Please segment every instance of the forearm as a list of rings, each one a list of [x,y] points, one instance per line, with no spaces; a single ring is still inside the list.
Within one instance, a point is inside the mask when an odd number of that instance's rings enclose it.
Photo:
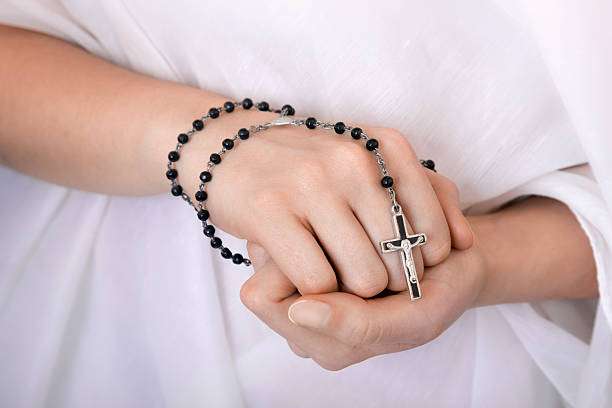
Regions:
[[[483,253],[486,274],[485,285],[476,304],[480,305],[541,300],[546,299],[567,299],[588,298],[597,297],[597,285],[594,259],[588,239],[575,217],[565,205],[557,201],[539,197],[533,197],[489,215],[472,217],[471,221],[477,238],[477,244]]]
[[[212,106],[220,106],[227,98],[213,93],[171,82],[159,80],[132,72],[107,62],[63,41],[36,33],[0,26],[0,80],[4,86],[0,96],[0,159],[5,164],[27,174],[56,183],[87,190],[115,194],[150,194],[165,191],[168,185],[163,175],[167,152],[175,145],[177,134],[189,128],[192,121]],[[242,126],[261,121],[262,112],[235,112],[222,124],[214,123],[192,145],[193,154],[217,150],[221,139]],[[195,163],[195,156],[180,164]],[[205,159],[199,155],[198,162],[205,163]]]

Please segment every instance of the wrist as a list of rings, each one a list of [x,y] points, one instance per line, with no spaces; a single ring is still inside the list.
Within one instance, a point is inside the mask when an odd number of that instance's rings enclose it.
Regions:
[[[532,197],[513,204],[493,214],[470,218],[475,231],[477,251],[482,255],[484,269],[483,274],[485,283],[476,303],[480,305],[534,301],[552,299],[590,298],[597,295],[597,285],[594,260],[589,242],[581,227],[572,213],[565,205],[557,201],[541,197]]]
[[[143,163],[142,171],[147,179],[145,191],[152,194],[168,192],[171,186],[165,175],[169,152],[175,149],[178,135],[192,129],[193,121],[205,115],[211,107],[222,107],[225,102],[233,99],[187,86],[180,86],[181,91],[161,92],[160,99],[164,99],[165,103],[156,106],[149,116],[143,120],[146,125],[139,143],[137,152],[140,156],[139,162]],[[193,134],[180,152],[180,160],[174,164],[179,174],[179,181],[186,194],[193,196],[199,183],[198,174],[204,170],[210,154],[220,149],[222,140],[232,136],[241,128],[268,121],[278,115],[272,112],[261,112],[255,106],[248,110],[236,108],[234,112],[227,114],[223,113],[218,118],[206,120],[204,129]]]
[[[497,213],[475,216],[467,217],[474,234],[474,243],[471,249],[473,256],[476,260],[473,270],[478,274],[481,281],[480,289],[477,294],[472,306],[476,307],[499,303],[499,299],[504,297],[500,295],[500,289],[497,283],[495,274],[499,271],[503,263],[503,253],[499,250],[504,247],[497,241],[499,236],[500,221]]]
[[[147,116],[140,119],[144,125],[138,141],[135,155],[139,155],[136,161],[143,164],[139,167],[147,181],[145,189],[148,194],[168,193],[170,186],[169,181],[165,176],[169,152],[175,148],[177,141],[177,136],[191,128],[193,120],[202,116],[211,106],[221,106],[225,100],[222,96],[202,91],[198,89],[176,84],[170,84],[171,90],[163,81],[159,91],[154,93],[158,94],[157,101],[153,103]],[[191,143],[181,153],[181,159],[178,164],[192,154]],[[191,141],[204,138],[195,135]],[[181,184],[184,177],[180,174]],[[214,148],[211,142],[210,149]]]
[[[222,141],[227,138],[231,139],[241,128],[249,129],[251,126],[268,122],[277,117],[277,113],[266,111],[265,113],[254,108],[247,110],[238,109],[230,114],[225,114],[216,119],[208,119],[203,130],[193,134],[188,144],[182,149],[181,160],[175,164],[180,176],[180,181],[186,193],[191,197],[197,191],[200,182],[199,174],[206,169],[211,154],[219,151],[222,147]],[[231,154],[237,158],[241,153],[237,151]],[[186,127],[190,126],[194,116]],[[220,104],[210,106],[223,106]]]

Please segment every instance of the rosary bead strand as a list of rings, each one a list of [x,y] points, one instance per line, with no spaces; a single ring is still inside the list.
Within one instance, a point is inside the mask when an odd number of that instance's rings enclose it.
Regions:
[[[222,258],[231,259],[236,264],[244,263],[249,266],[250,260],[237,253],[233,254],[229,248],[223,246],[222,242],[219,238],[214,236],[216,230],[208,222],[210,215],[206,207],[205,199],[199,201],[197,197],[207,197],[207,184],[212,181],[212,170],[222,162],[222,156],[232,149],[237,141],[246,141],[251,135],[268,129],[274,126],[290,124],[296,126],[305,126],[310,129],[320,128],[328,130],[332,129],[338,134],[342,134],[349,130],[353,139],[365,141],[366,149],[374,152],[382,174],[381,185],[388,190],[394,208],[400,208],[395,198],[396,194],[393,188],[393,180],[389,174],[378,148],[379,144],[377,140],[369,137],[362,129],[349,127],[342,122],[333,123],[319,122],[313,117],[305,119],[293,119],[289,121],[285,120],[281,123],[271,122],[254,126],[249,129],[242,128],[231,138],[224,139],[221,150],[210,155],[207,167],[200,175],[199,190],[195,193],[198,216],[203,225],[203,231],[206,236],[211,238],[211,247],[221,250]],[[296,112],[290,105],[285,105],[281,110],[279,119],[290,116]],[[258,107],[263,106],[259,102]]]
[[[230,259],[236,264],[244,264],[248,266],[252,263],[249,259],[238,253],[233,254],[229,248],[224,247],[221,239],[215,236],[216,229],[206,221],[211,217],[204,203],[208,198],[207,192],[203,189],[202,184],[212,181],[212,175],[210,171],[216,165],[221,163],[223,154],[234,148],[236,140],[247,140],[250,135],[249,129],[241,128],[233,138],[227,138],[222,141],[222,149],[217,153],[212,153],[209,158],[208,169],[200,174],[200,189],[194,194],[195,204],[185,192],[179,182],[179,173],[174,164],[180,160],[180,151],[195,133],[202,131],[205,127],[205,123],[209,120],[218,118],[224,113],[233,113],[237,107],[241,107],[245,110],[249,110],[254,106],[260,111],[271,111],[268,103],[264,101],[259,102],[255,105],[250,98],[246,98],[239,102],[226,101],[222,107],[211,107],[206,115],[192,121],[192,129],[177,136],[177,144],[174,150],[168,153],[168,159],[166,177],[171,181],[171,195],[180,197],[189,205],[195,209],[198,219],[203,223],[203,234],[211,239],[211,246],[216,249],[220,249],[222,257]],[[287,115],[292,115],[296,112],[291,105],[284,105],[281,109],[273,111]]]
[[[271,110],[268,103],[264,101],[254,104],[250,98],[246,98],[241,102],[226,101],[222,107],[211,107],[207,114],[193,121],[191,130],[178,135],[175,150],[169,152],[166,176],[171,181],[171,195],[180,197],[195,209],[198,218],[202,223],[204,235],[209,238],[211,247],[219,250],[222,257],[226,259],[231,259],[234,264],[244,264],[250,267],[251,261],[239,253],[234,253],[228,248],[223,245],[223,241],[215,235],[216,231],[215,227],[209,223],[210,213],[206,207],[206,202],[208,198],[206,187],[213,179],[212,171],[214,167],[222,162],[222,156],[234,148],[237,142],[248,140],[252,135],[275,126],[285,125],[302,126],[312,130],[319,128],[325,130],[332,130],[339,135],[349,132],[352,138],[357,141],[363,141],[366,149],[373,153],[382,176],[380,182],[381,186],[387,190],[392,204],[392,209],[394,216],[403,218],[401,207],[397,201],[392,178],[389,174],[385,162],[379,149],[379,143],[377,139],[369,137],[361,128],[348,126],[343,122],[330,123],[319,121],[313,117],[302,119],[287,118],[295,114],[295,109],[290,105],[285,105],[279,110]],[[180,151],[195,133],[204,130],[206,120],[219,118],[222,113],[231,113],[238,107],[248,110],[255,106],[260,111],[272,111],[280,114],[279,118],[267,123],[239,129],[237,133],[231,137],[223,140],[221,150],[210,155],[206,170],[202,171],[199,176],[200,181],[198,191],[194,193],[195,204],[184,191],[178,180],[178,172],[175,167],[175,163],[180,159]],[[435,163],[431,160],[420,160],[421,165],[426,168],[435,172]]]

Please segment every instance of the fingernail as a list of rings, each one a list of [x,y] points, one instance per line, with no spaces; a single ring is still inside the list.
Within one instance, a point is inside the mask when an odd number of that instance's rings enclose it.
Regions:
[[[329,305],[325,303],[311,300],[301,300],[291,305],[288,311],[288,316],[292,323],[296,324],[296,325],[308,328],[317,329],[323,328],[327,322],[331,314],[331,309]]]

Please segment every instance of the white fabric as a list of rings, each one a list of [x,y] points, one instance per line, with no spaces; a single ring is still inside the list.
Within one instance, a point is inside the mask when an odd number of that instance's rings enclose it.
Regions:
[[[301,113],[393,127],[405,133],[421,156],[434,158],[441,172],[451,176],[461,189],[466,207],[483,208],[529,193],[554,197],[570,205],[588,234],[595,253],[602,301],[596,307],[590,302],[552,302],[497,306],[468,311],[440,338],[415,350],[378,357],[337,373],[325,372],[312,362],[294,357],[283,341],[244,309],[238,299],[239,286],[251,272],[224,262],[205,243],[188,207],[165,196],[145,198],[110,197],[63,189],[1,168],[0,240],[0,406],[15,407],[405,407],[612,407],[611,248],[612,161],[606,158],[612,147],[609,110],[611,57],[604,23],[612,17],[609,4],[589,2],[524,2],[523,6],[505,0],[460,2],[447,0],[332,3],[234,0],[230,2],[118,0],[3,0],[0,4],[0,21],[60,36],[121,65],[162,78],[177,80],[234,97],[254,95],[276,105],[290,101]],[[596,179],[580,171],[558,171],[590,161]],[[244,248],[244,243],[225,236],[236,248]]]

